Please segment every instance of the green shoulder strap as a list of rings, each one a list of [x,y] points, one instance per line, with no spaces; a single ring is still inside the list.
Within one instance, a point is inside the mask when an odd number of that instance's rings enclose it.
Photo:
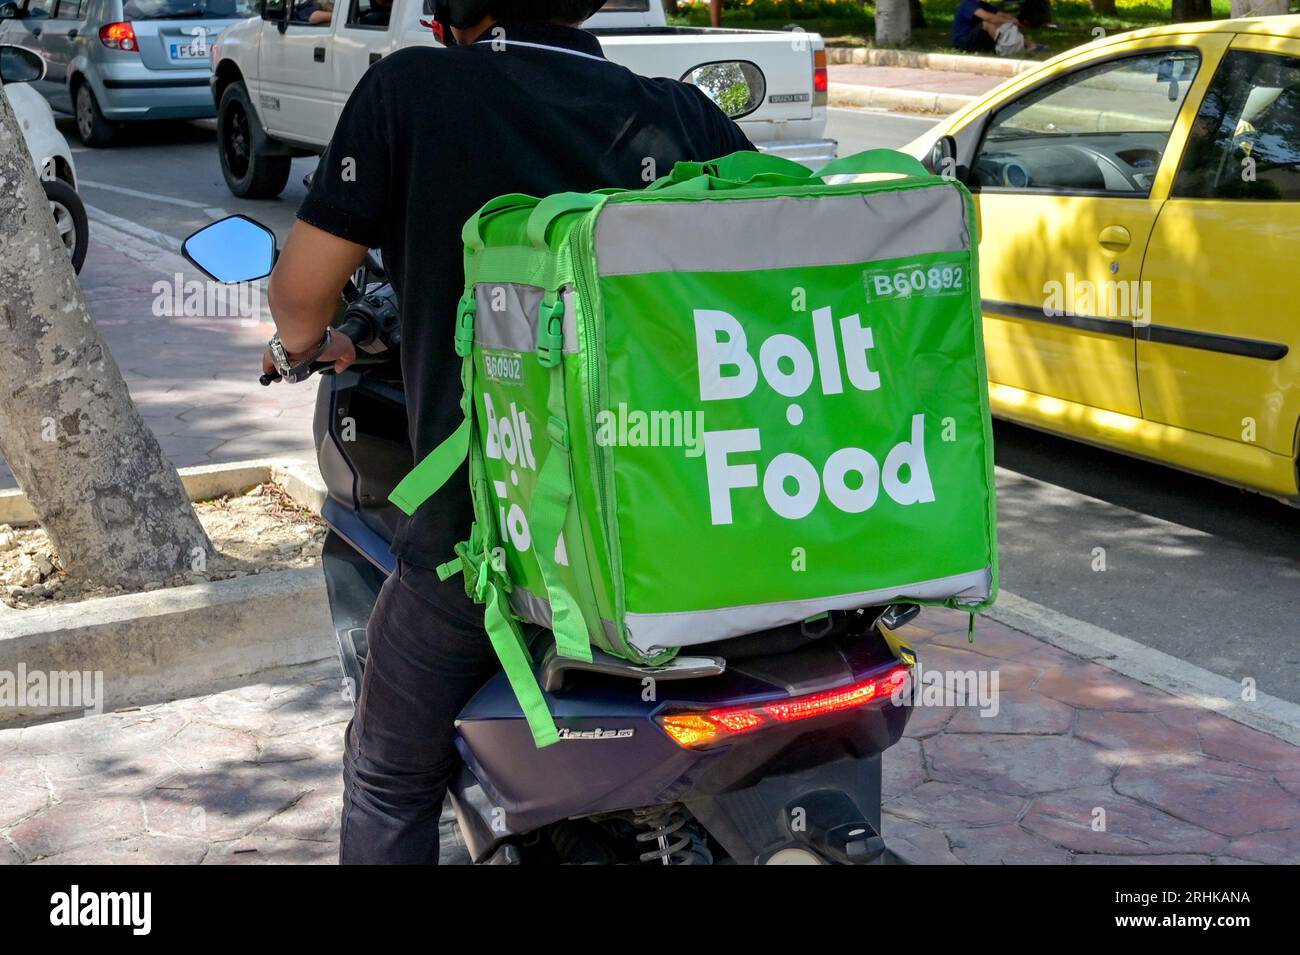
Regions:
[[[534,540],[534,553],[546,587],[557,651],[561,656],[591,662],[591,633],[599,630],[600,622],[588,568],[585,559],[585,547],[574,498],[562,349],[543,348],[539,342],[539,356],[549,369],[548,418],[546,431],[550,446],[533,491],[529,518]],[[558,310],[557,316],[562,316],[563,299],[552,290],[543,301],[543,315]],[[556,551],[562,538],[568,573],[558,560]],[[575,590],[584,597],[580,603],[574,596]]]
[[[815,175],[819,178],[835,175],[856,175],[876,173],[896,173],[911,176],[922,176],[927,177],[931,175],[919,160],[896,150],[880,148],[868,150],[834,160],[816,171]]]
[[[533,669],[532,663],[522,631],[494,574],[489,574],[484,595],[485,600],[484,625],[490,640],[532,732],[536,745],[540,748],[551,745],[559,741],[557,728]]]
[[[467,456],[471,434],[470,420],[464,419],[450,436],[417,464],[399,483],[389,495],[389,500],[408,516],[412,515],[424,502],[441,488],[456,472]]]
[[[473,285],[469,285],[462,296],[457,311],[455,349],[464,360],[462,379],[464,384],[461,402],[464,419],[451,435],[420,461],[399,483],[389,495],[389,501],[409,516],[442,487],[456,472],[468,455],[472,433],[471,423],[472,409],[472,356],[475,302]]]
[[[465,354],[462,366],[462,407],[471,436],[468,446],[470,487],[475,517],[469,540],[456,546],[457,562],[465,576],[466,590],[475,601],[484,604],[484,627],[539,748],[558,742],[558,731],[534,671],[530,654],[521,627],[508,602],[510,583],[504,570],[494,565],[497,542],[489,495],[482,445],[472,438],[474,407],[472,402],[474,367],[471,355]],[[439,576],[445,579],[455,571],[450,564],[439,568]]]
[[[663,188],[705,175],[735,182],[744,182],[761,175],[778,175],[805,181],[810,175],[809,169],[801,164],[778,156],[752,151],[740,151],[706,162],[681,161],[675,164],[671,172],[651,185],[650,189]]]

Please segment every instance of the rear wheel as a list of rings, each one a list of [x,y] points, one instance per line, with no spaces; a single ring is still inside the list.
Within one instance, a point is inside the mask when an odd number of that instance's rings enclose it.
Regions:
[[[253,111],[245,85],[241,81],[229,85],[222,95],[218,112],[218,145],[223,176],[231,192],[240,198],[261,199],[277,197],[286,185],[291,171],[291,157],[286,155],[270,155],[259,145],[266,140]]]
[[[110,146],[115,136],[115,126],[103,116],[89,83],[81,82],[74,93],[74,111],[78,136],[85,145],[97,148]]]
[[[88,223],[84,205],[76,191],[68,184],[60,180],[42,180],[42,185],[49,203],[59,237],[69,256],[74,270],[79,273],[87,252],[89,237]]]

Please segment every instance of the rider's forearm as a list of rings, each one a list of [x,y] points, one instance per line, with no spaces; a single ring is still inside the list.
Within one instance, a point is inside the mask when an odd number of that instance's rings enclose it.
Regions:
[[[294,226],[270,278],[268,289],[269,305],[283,345],[291,355],[308,351],[318,343],[335,315],[344,285],[360,264],[366,252],[365,247],[342,239],[302,222]]]

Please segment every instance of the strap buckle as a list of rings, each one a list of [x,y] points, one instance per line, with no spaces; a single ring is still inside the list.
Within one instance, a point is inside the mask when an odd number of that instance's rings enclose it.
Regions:
[[[554,447],[567,453],[569,450],[567,421],[551,415],[547,422],[547,436]]]
[[[539,323],[537,347],[537,353],[540,364],[545,367],[551,368],[560,364],[563,350],[563,322],[565,311],[563,299],[559,297],[550,300],[549,295],[539,307]]]
[[[456,354],[461,357],[466,357],[472,350],[474,339],[474,322],[476,305],[472,289],[466,291],[459,300],[456,317],[455,346]]]

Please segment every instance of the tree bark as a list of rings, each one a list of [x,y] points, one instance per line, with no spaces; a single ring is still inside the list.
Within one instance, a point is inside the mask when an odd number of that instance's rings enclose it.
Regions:
[[[1191,22],[1213,19],[1211,0],[1172,0],[1172,21],[1177,22]]]
[[[66,572],[79,578],[107,585],[136,586],[180,572],[200,568],[213,551],[177,474],[137,411],[106,344],[89,315],[79,282],[57,233],[15,115],[6,97],[0,92],[0,450],[51,541]]]
[[[879,47],[894,47],[901,48],[909,45],[911,32],[911,17],[909,0],[878,0],[876,7],[875,30],[875,44]]]
[[[1288,0],[1232,0],[1231,7],[1231,16],[1235,18],[1277,15],[1286,15],[1289,11]]]

